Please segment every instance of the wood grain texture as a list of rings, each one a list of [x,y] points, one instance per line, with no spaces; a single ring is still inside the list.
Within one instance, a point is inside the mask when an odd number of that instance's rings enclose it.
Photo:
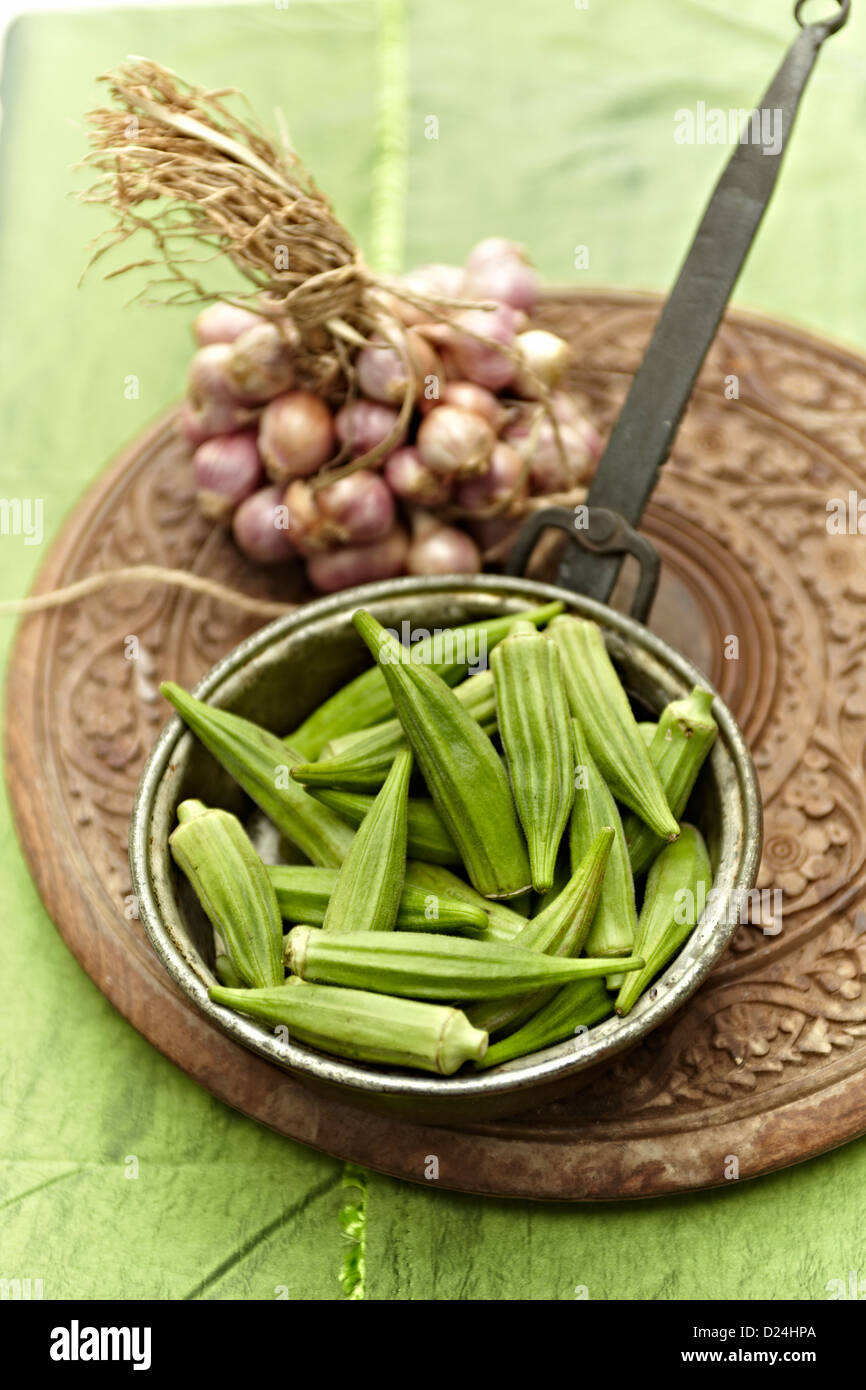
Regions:
[[[784,930],[775,937],[743,924],[724,960],[690,1006],[586,1090],[532,1113],[462,1131],[405,1124],[314,1094],[209,1027],[174,989],[150,949],[130,907],[125,831],[138,774],[164,713],[155,687],[163,677],[190,683],[258,624],[199,597],[165,589],[128,588],[22,624],[8,677],[6,750],[9,785],[22,844],[43,899],[65,940],[104,993],[147,1038],[222,1100],[304,1144],[422,1183],[427,1155],[438,1155],[439,1185],[479,1193],[581,1200],[654,1195],[725,1183],[727,1155],[737,1155],[740,1177],[755,1176],[828,1149],[866,1130],[866,996],[863,989],[864,801],[864,574],[855,537],[828,535],[825,503],[863,485],[866,362],[786,328],[735,314],[728,317],[703,373],[645,526],[663,556],[663,583],[652,626],[706,670],[741,721],[755,754],[765,799],[766,845],[761,883],[784,893]],[[128,452],[76,509],[39,578],[41,590],[111,566],[141,561],[180,566],[274,597],[298,597],[295,575],[265,575],[246,566],[227,539],[196,516],[187,459],[165,421]],[[549,295],[542,317],[577,346],[576,390],[605,429],[617,410],[652,327],[657,301],[631,294]],[[122,660],[127,635],[140,639],[139,660]],[[724,659],[729,636],[739,638],[739,659]],[[725,381],[737,376],[739,399],[725,399]]]

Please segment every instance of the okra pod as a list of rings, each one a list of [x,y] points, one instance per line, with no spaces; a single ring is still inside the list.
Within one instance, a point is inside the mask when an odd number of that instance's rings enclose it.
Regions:
[[[596,909],[614,836],[612,827],[602,827],[561,893],[540,915],[528,922],[514,942],[517,947],[556,957],[576,957],[584,947]],[[490,1032],[517,1027],[549,1001],[552,992],[543,990],[535,993],[515,992],[505,998],[485,1000],[469,1009],[472,1022]]]
[[[527,989],[604,975],[610,969],[607,959],[553,957],[502,943],[486,943],[465,938],[410,933],[390,934],[363,932],[333,933],[304,925],[293,928],[286,938],[285,961],[291,972],[307,980],[411,998],[453,1001],[503,997],[518,988]],[[620,961],[621,970],[640,970],[644,962],[639,956]]]
[[[701,908],[711,890],[712,880],[710,860],[704,840],[696,827],[683,823],[679,840],[663,849],[653,863],[647,877],[644,902],[638,921],[634,950],[646,959],[643,969],[625,980],[616,999],[617,1014],[627,1014],[664,965],[674,956],[694,929]],[[617,962],[618,971],[622,969],[622,962]]]
[[[314,763],[301,764],[293,769],[294,779],[307,785],[334,787],[360,791],[376,790],[381,785],[397,753],[408,746],[401,722],[395,718],[362,733],[349,735],[333,753],[327,748],[326,755]],[[461,708],[479,724],[485,734],[494,733],[496,726],[495,696],[492,673],[485,671],[469,678],[456,687],[453,693]]]
[[[283,835],[300,849],[313,864],[338,868],[354,840],[354,831],[337,815],[311,798],[289,775],[290,765],[300,760],[282,740],[249,720],[198,700],[175,684],[166,681],[160,688],[192,732],[260,808]]]
[[[394,930],[404,881],[406,854],[406,830],[408,790],[413,758],[407,750],[397,755],[380,792],[358,830],[340,871],[326,910],[323,929],[339,933],[358,931],[383,932]]]
[[[584,1030],[607,1017],[613,1012],[613,1003],[601,980],[593,979],[578,981],[564,986],[557,991],[549,1002],[518,1029],[490,1046],[484,1057],[476,1066],[480,1069],[485,1069],[546,1048],[575,1034],[578,1029]]]
[[[214,972],[222,985],[232,988],[243,988],[243,980],[233,965],[229,956],[223,952],[218,952],[215,957]]]
[[[450,1076],[466,1061],[482,1059],[487,1046],[487,1035],[472,1027],[459,1009],[411,1000],[395,999],[379,993],[309,984],[293,977],[280,987],[257,990],[237,990],[219,987],[210,988],[211,1000],[271,1024],[287,1027],[291,1039],[343,1058],[419,1069]]]
[[[289,736],[287,741],[309,762],[317,759],[325,745],[342,735],[368,728],[393,716],[393,701],[379,666],[373,666],[350,681],[322,704]],[[446,629],[423,637],[410,648],[412,659],[429,665],[451,686],[462,680],[471,668],[484,662],[486,655],[511,629],[518,619],[540,627],[563,610],[562,603],[552,603],[520,614],[512,614]]]
[[[510,898],[526,890],[530,884],[529,861],[506,774],[490,740],[441,678],[424,666],[404,662],[403,649],[369,613],[359,610],[352,620],[382,669],[406,736],[437,809],[458,848],[471,882],[487,898]]]
[[[409,798],[407,813],[407,852],[412,856],[429,862],[447,865],[461,865],[460,855],[448,831],[431,800],[423,798]],[[355,826],[361,823],[374,801],[374,795],[331,788],[309,787],[309,794]]]
[[[649,745],[649,754],[655,766],[672,813],[678,819],[683,814],[699,773],[715,740],[717,725],[711,713],[713,694],[709,690],[695,686],[688,697],[670,702],[662,712]],[[632,814],[625,818],[624,826],[632,873],[636,876],[643,873],[661,849],[665,842],[640,819]]]
[[[622,822],[613,797],[591,755],[588,744],[579,721],[572,722],[576,767],[576,790],[570,824],[569,841],[572,865],[578,865],[601,827],[613,827],[613,839],[604,879],[585,948],[590,955],[617,956],[628,954],[633,949],[637,920],[634,885]]]
[[[667,803],[659,777],[639,730],[627,696],[607,651],[601,629],[593,621],[562,616],[550,624],[550,638],[559,649],[565,686],[572,713],[580,722],[593,758],[615,797],[635,812],[666,840],[674,840],[680,831]]]
[[[559,651],[529,623],[517,622],[490,657],[494,680],[499,731],[507,761],[514,800],[527,841],[534,891],[544,893],[553,881],[557,855],[574,796],[573,757],[569,712],[561,675]]]
[[[468,883],[442,866],[426,863],[419,860],[409,859],[406,869],[406,884],[428,895],[438,896],[441,901],[456,899],[472,908],[486,910],[488,923],[482,937],[486,940],[513,941],[526,924],[526,919],[504,903],[483,897]]]
[[[226,810],[205,807],[200,801],[186,800],[178,806],[178,825],[169,837],[170,852],[192,886],[208,918],[224,943],[231,963],[243,982],[258,988],[281,984],[284,977],[282,962],[282,925],[274,890],[262,862],[237,818]]]
[[[542,894],[533,894],[531,910],[526,916],[533,917],[539,916],[561,893],[571,877],[570,860],[567,845],[564,850],[561,845],[555,868],[553,881],[548,889]]]
[[[474,936],[487,934],[489,918],[485,908],[452,895],[414,884],[406,877],[400,898],[397,915],[396,928],[402,930],[456,932]],[[268,866],[267,872],[274,887],[281,916],[289,922],[319,926],[323,924],[328,902],[336,884],[339,870],[307,866]]]

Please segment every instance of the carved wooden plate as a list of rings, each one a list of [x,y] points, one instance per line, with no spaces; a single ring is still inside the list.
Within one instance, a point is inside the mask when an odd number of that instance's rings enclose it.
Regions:
[[[295,1140],[399,1177],[426,1182],[436,1155],[440,1185],[477,1193],[575,1200],[636,1197],[704,1187],[768,1172],[839,1144],[866,1131],[866,1036],[864,858],[866,815],[866,565],[858,535],[829,534],[827,502],[866,487],[866,360],[785,327],[734,312],[717,337],[645,525],[665,561],[653,626],[708,672],[746,730],[761,777],[767,819],[761,884],[783,892],[783,930],[776,936],[742,925],[726,958],[683,1012],[586,1090],[535,1112],[463,1130],[419,1126],[368,1113],[311,1092],[208,1025],[172,986],[135,920],[126,855],[128,817],[141,766],[167,711],[155,691],[160,678],[192,682],[259,623],[192,594],[158,587],[127,587],[23,623],[8,677],[6,749],[9,784],[22,844],[47,908],[65,939],[102,991],[149,1040],[221,1099]],[[42,590],[111,567],[144,561],[186,568],[271,597],[298,598],[297,579],[254,572],[196,513],[187,461],[166,420],[135,444],[83,499],[39,575]],[[573,385],[603,429],[612,422],[659,311],[655,298],[607,292],[548,295],[541,318],[577,347]],[[139,659],[126,659],[129,636],[138,638]]]

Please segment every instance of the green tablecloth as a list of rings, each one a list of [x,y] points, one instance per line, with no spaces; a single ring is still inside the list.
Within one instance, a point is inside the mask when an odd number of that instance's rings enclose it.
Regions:
[[[764,88],[793,31],[790,0],[587,0],[497,0],[350,0],[277,5],[34,16],[13,25],[5,54],[0,185],[0,396],[3,425],[0,495],[44,497],[46,546],[77,497],[116,451],[177,395],[189,353],[188,312],[125,307],[135,285],[92,277],[77,290],[87,239],[103,226],[99,213],[69,199],[84,141],[80,115],[97,96],[93,76],[131,53],[149,54],[200,83],[243,87],[264,119],[279,104],[299,147],[372,260],[386,266],[462,257],[475,239],[495,231],[525,241],[551,281],[666,288],[727,151],[719,147],[674,145],[675,110],[696,105],[747,108]],[[341,1298],[340,1164],[283,1140],[221,1106],[148,1046],[96,991],[54,931],[24,867],[5,802],[1,814],[4,919],[0,942],[0,1277],[42,1279],[46,1298]],[[784,1174],[702,1196],[590,1208],[482,1201],[369,1176],[365,1296],[369,1299],[572,1298],[582,1284],[593,1298],[823,1298],[826,1281],[866,1267],[866,1145],[859,1143]],[[862,7],[820,60],[776,199],[737,295],[740,301],[866,346],[866,276],[862,256],[866,20]],[[0,595],[24,593],[44,552],[8,535],[0,538]],[[138,400],[126,400],[123,382],[133,372],[142,384]],[[573,268],[578,244],[589,247],[589,268]],[[12,629],[0,627],[4,656]]]

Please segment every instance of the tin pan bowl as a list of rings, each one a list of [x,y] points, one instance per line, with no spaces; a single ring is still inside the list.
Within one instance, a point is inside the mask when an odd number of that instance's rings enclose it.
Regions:
[[[716,892],[684,948],[626,1018],[612,1017],[570,1040],[487,1071],[444,1077],[341,1060],[276,1035],[263,1024],[210,1002],[207,987],[215,982],[210,926],[170,856],[168,841],[179,801],[193,796],[241,815],[265,858],[294,857],[235,784],[174,716],[162,732],[143,774],[134,807],[130,837],[132,875],[141,918],[151,943],[177,986],[225,1033],[312,1087],[336,1093],[357,1106],[395,1111],[417,1120],[465,1123],[529,1109],[587,1083],[594,1073],[637,1044],[685,1004],[723,954],[736,927],[741,896],[754,886],[760,857],[762,829],[760,796],[751,757],[731,712],[718,697],[713,709],[720,731],[687,813],[704,832],[712,859]],[[634,701],[652,714],[705,679],[697,669],[639,622],[561,588],[524,579],[479,574],[471,577],[409,578],[370,585],[318,600],[260,630],[221,661],[195,688],[197,697],[252,719],[282,736],[295,727],[326,697],[368,664],[368,654],[350,621],[354,610],[364,606],[389,628],[439,629],[560,599],[570,612],[595,619],[602,627],[613,658]]]

